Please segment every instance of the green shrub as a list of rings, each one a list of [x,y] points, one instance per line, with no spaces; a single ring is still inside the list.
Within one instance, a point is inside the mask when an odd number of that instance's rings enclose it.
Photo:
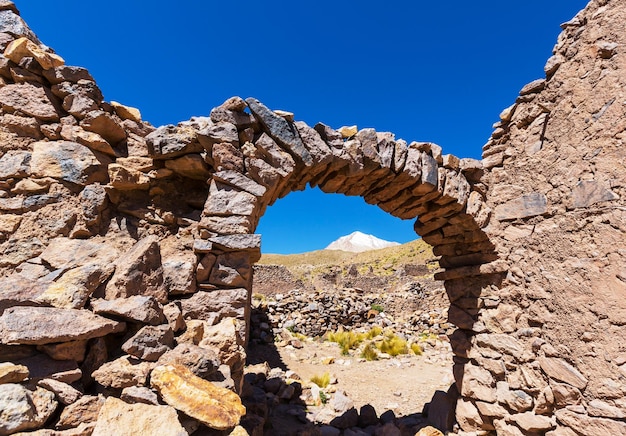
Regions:
[[[371,310],[374,310],[380,313],[380,312],[384,312],[384,307],[382,305],[378,304],[372,304],[371,306]]]

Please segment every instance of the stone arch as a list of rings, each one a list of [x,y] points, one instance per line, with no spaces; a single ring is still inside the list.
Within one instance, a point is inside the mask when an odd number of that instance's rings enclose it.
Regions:
[[[455,373],[458,390],[463,394],[464,365],[468,360],[473,333],[486,330],[478,321],[481,308],[490,306],[484,300],[492,288],[498,287],[506,267],[498,258],[494,245],[482,229],[489,223],[491,212],[483,200],[485,187],[480,184],[482,165],[480,161],[443,154],[440,146],[430,143],[407,143],[390,133],[378,133],[372,128],[339,132],[319,122],[314,128],[294,119],[292,114],[269,109],[256,99],[233,97],[211,112],[211,118],[196,132],[207,153],[206,159],[214,169],[209,178],[209,192],[199,224],[199,238],[194,242],[194,250],[199,256],[198,288],[209,290],[222,287],[248,289],[247,302],[251,294],[251,265],[259,259],[261,239],[254,231],[266,207],[293,191],[302,190],[308,184],[325,192],[362,196],[366,201],[399,218],[415,220],[415,232],[432,245],[443,269],[435,277],[443,281],[450,300],[449,320],[459,328],[452,338],[453,351],[459,360]],[[249,303],[245,304],[244,322],[249,324]],[[442,428],[450,424],[437,422]]]

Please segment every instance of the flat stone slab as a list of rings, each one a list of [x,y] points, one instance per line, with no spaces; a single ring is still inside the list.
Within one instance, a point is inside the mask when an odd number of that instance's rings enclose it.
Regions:
[[[188,369],[181,365],[162,365],[153,369],[151,375],[151,386],[156,389],[167,404],[198,420],[209,427],[218,430],[225,430],[235,427],[246,412],[238,395],[227,389],[218,387],[212,383],[196,376]]]
[[[126,328],[125,323],[113,321],[84,310],[51,308],[47,307],[14,307],[6,310],[0,318],[0,344],[29,344],[36,345],[59,342],[63,342],[100,337],[112,333],[122,332]]]

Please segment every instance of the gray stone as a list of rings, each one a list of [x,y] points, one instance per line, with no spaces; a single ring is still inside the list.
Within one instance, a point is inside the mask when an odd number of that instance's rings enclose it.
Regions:
[[[31,391],[20,385],[14,384],[2,384],[0,387],[0,435],[9,435],[20,431],[38,428],[43,425],[56,409],[57,404],[54,400],[54,394],[44,389],[38,388],[36,392]]]
[[[244,314],[248,291],[244,288],[210,291],[199,291],[190,298],[182,300],[182,305],[183,315],[185,319],[194,319],[207,321],[211,324],[215,324],[224,318],[231,317],[242,319]]]
[[[153,362],[158,360],[160,356],[169,350],[174,346],[174,337],[172,329],[166,324],[161,326],[146,326],[142,328],[122,345],[122,350],[131,355],[139,359]]]
[[[220,216],[237,215],[251,216],[256,214],[259,206],[259,202],[257,197],[247,192],[231,190],[217,190],[210,193],[204,207],[204,214]]]
[[[162,355],[156,365],[179,364],[183,365],[189,368],[196,376],[207,379],[218,371],[220,364],[219,357],[215,351],[207,348],[203,348],[193,344],[181,343],[171,350]]]
[[[108,204],[108,200],[106,192],[103,186],[98,183],[87,185],[79,194],[79,198],[82,209],[82,215],[87,225],[96,225],[100,222],[101,214]]]
[[[71,239],[60,237],[52,240],[41,254],[41,259],[48,264],[54,269],[61,269],[65,270],[88,264],[101,264],[105,265],[112,262],[119,257],[119,252],[114,248],[102,242],[98,242],[90,240]]]
[[[162,263],[164,283],[165,287],[169,295],[181,295],[194,293],[196,291],[195,270],[195,255],[192,259],[185,258],[169,259]]]
[[[0,319],[0,343],[7,344],[42,344],[94,338],[104,336],[108,334],[120,332],[125,329],[125,324],[113,321],[87,311],[72,309],[62,309],[46,307],[15,307],[5,310]]]
[[[564,382],[582,390],[587,386],[587,379],[575,368],[564,360],[559,358],[541,357],[539,361],[542,370],[550,377],[556,380]]]
[[[220,143],[225,143],[230,144],[235,147],[239,147],[239,138],[237,128],[237,126],[229,122],[221,121],[214,124],[210,124],[199,132],[199,140],[206,150],[211,150],[213,144]]]
[[[123,389],[121,394],[120,399],[130,404],[142,403],[143,404],[159,405],[158,397],[156,393],[149,388],[141,386],[131,386]]]
[[[33,144],[33,151],[31,161],[31,171],[33,175],[40,177],[50,177],[81,185],[86,185],[96,182],[106,183],[108,179],[107,169],[110,159],[103,154],[91,150],[86,146],[70,141],[41,141]]]
[[[217,181],[227,184],[238,189],[249,193],[258,197],[262,197],[267,191],[266,187],[257,183],[253,180],[236,171],[228,170],[222,170],[224,171],[219,171],[212,174],[212,178]]]
[[[605,201],[611,201],[619,199],[619,196],[609,189],[603,186],[595,180],[579,181],[572,191],[572,206],[575,208],[588,207],[594,204]]]
[[[15,7],[6,9],[0,11],[0,32],[9,34],[17,38],[21,37],[25,37],[34,42],[40,44],[39,40],[35,34],[18,14]]]
[[[547,211],[547,199],[545,195],[541,193],[536,192],[534,193],[524,195],[500,205],[495,208],[495,216],[499,221],[510,220],[521,218],[528,218],[533,216],[545,214]]]
[[[155,159],[168,159],[190,153],[199,153],[205,150],[197,139],[197,132],[188,126],[182,126],[166,125],[156,129],[145,137],[149,155]]]
[[[30,170],[31,153],[27,151],[13,150],[8,150],[0,159],[0,180],[3,180],[11,178],[21,178],[28,177]]]
[[[157,325],[163,323],[165,319],[162,307],[154,297],[150,296],[145,296],[137,295],[125,298],[121,298],[110,300],[97,299],[91,301],[92,311],[97,314],[112,315],[130,321],[153,325]]]
[[[105,299],[125,298],[134,295],[153,296],[158,302],[163,303],[167,302],[167,292],[164,285],[163,271],[161,263],[161,255],[157,236],[149,236],[140,240],[127,252],[119,257],[116,263],[116,269],[115,273],[107,285],[105,292]]]
[[[307,166],[313,165],[313,158],[302,142],[295,126],[276,114],[254,98],[247,98],[246,102],[252,113],[264,127],[272,138],[274,139],[297,159]]]
[[[76,83],[80,80],[86,80],[91,82],[95,82],[88,70],[82,67],[62,65],[64,66],[61,66],[45,70],[43,72],[44,77],[53,85],[61,83],[65,81],[69,82]]]

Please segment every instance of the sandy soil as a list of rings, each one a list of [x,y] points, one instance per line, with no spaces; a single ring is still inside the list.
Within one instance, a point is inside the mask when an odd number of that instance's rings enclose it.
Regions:
[[[333,388],[344,391],[354,402],[357,409],[366,404],[373,405],[379,415],[388,410],[393,410],[396,416],[405,416],[421,412],[425,403],[429,402],[437,389],[447,391],[453,382],[451,354],[443,346],[439,350],[430,348],[422,356],[408,355],[374,361],[366,361],[355,356],[342,356],[337,344],[326,342],[306,341],[303,348],[298,349],[288,345],[277,349],[285,365],[304,380],[308,380],[313,376],[329,372],[337,381]]]

